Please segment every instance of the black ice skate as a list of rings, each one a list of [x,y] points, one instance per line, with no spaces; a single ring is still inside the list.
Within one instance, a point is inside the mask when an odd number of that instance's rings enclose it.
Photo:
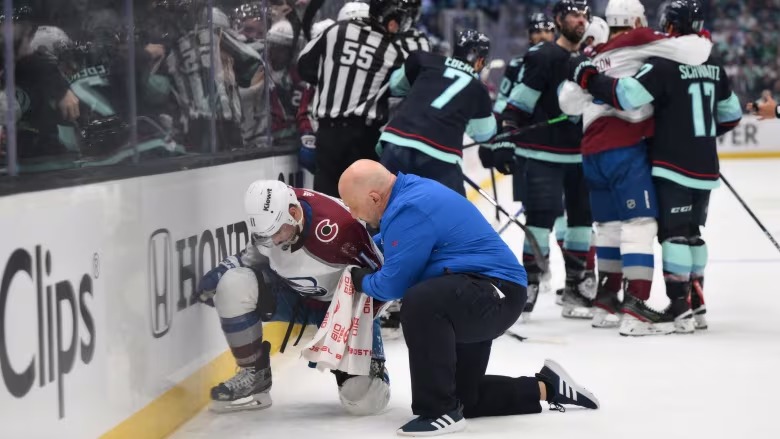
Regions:
[[[682,334],[689,334],[693,333],[695,329],[695,325],[691,306],[686,299],[682,298],[672,300],[669,306],[664,310],[666,320],[671,320],[673,324],[675,333]]]
[[[540,284],[535,284],[529,283],[527,289],[527,300],[520,318],[521,323],[526,323],[530,321],[531,315],[534,309],[539,293]]]
[[[694,325],[696,330],[706,330],[708,327],[708,323],[706,317],[706,307],[703,296],[702,279],[694,279],[692,283],[692,287],[690,299],[690,302],[694,320]]]
[[[564,318],[585,319],[592,319],[594,314],[592,299],[596,296],[596,278],[594,273],[590,271],[585,271],[576,276],[567,276],[566,282],[562,298],[563,306],[561,313]]]
[[[619,326],[622,316],[621,309],[623,303],[619,300],[617,292],[610,292],[600,289],[593,303],[594,308],[593,317],[591,321],[592,328],[615,328]]]
[[[635,297],[629,294],[625,294],[622,310],[623,316],[619,331],[622,336],[630,336],[663,335],[673,333],[675,329],[673,319],[666,314],[655,310],[649,307],[646,302]]]
[[[211,410],[218,413],[225,413],[244,410],[251,410],[264,409],[269,407],[273,404],[269,392],[272,385],[272,377],[269,358],[270,348],[270,343],[266,341],[263,344],[263,353],[257,365],[252,367],[240,368],[236,375],[224,382],[219,384],[211,389]]]

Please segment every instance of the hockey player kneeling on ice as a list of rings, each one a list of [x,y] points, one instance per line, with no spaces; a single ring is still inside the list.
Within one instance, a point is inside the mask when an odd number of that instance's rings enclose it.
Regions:
[[[289,187],[281,181],[258,180],[248,188],[244,200],[252,243],[241,253],[224,260],[201,279],[197,294],[198,300],[215,305],[228,343],[239,367],[238,374],[211,389],[212,411],[221,412],[266,408],[271,405],[270,391],[271,387],[270,343],[263,340],[263,322],[276,321],[289,322],[290,326],[281,347],[283,351],[288,342],[293,324],[321,326],[343,273],[347,266],[380,266],[383,258],[364,226],[353,218],[338,200],[313,191]],[[389,400],[389,379],[384,367],[384,355],[378,320],[373,320],[371,371],[368,376],[357,376],[334,370],[341,402],[353,414],[373,414],[385,408]]]
[[[567,403],[593,409],[600,406],[594,395],[574,382],[559,365],[549,359],[537,376],[516,378],[485,375],[493,339],[498,337],[519,318],[526,300],[526,273],[514,254],[475,206],[456,192],[435,181],[399,172],[397,177],[377,162],[359,159],[342,174],[339,183],[339,192],[352,215],[379,229],[385,260],[380,269],[353,268],[351,272],[355,288],[382,302],[404,298],[401,314],[404,338],[408,348],[412,391],[412,412],[419,417],[402,426],[396,433],[403,436],[431,436],[460,431],[466,427],[465,418],[535,413],[541,412],[540,400],[546,400],[555,408]]]

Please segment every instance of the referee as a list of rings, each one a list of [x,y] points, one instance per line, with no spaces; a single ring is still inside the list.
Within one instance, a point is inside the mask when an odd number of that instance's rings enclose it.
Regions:
[[[314,85],[316,89],[312,104],[312,113],[318,121],[316,169],[313,190],[333,196],[338,197],[338,180],[343,171],[356,160],[363,159],[378,160],[375,149],[380,133],[380,127],[386,122],[388,113],[388,81],[391,72],[402,64],[404,55],[398,44],[394,43],[395,34],[405,32],[411,27],[414,12],[412,0],[371,0],[368,20],[351,20],[339,22],[311,41],[302,51],[298,60],[298,70],[302,79]]]

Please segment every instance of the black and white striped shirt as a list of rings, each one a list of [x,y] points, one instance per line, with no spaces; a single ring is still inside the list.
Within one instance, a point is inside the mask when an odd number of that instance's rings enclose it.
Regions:
[[[425,34],[416,29],[413,28],[408,31],[399,37],[399,43],[404,53],[404,57],[408,57],[411,52],[421,50],[419,51],[431,52],[431,47],[429,41]]]
[[[398,44],[393,42],[392,36],[386,35],[367,21],[351,20],[340,22],[326,30],[317,39],[311,40],[302,51],[298,60],[298,70],[302,79],[316,86],[315,95],[312,104],[312,114],[319,119],[328,118],[363,117],[369,120],[385,121],[387,117],[388,80],[392,71],[403,63],[404,55]]]

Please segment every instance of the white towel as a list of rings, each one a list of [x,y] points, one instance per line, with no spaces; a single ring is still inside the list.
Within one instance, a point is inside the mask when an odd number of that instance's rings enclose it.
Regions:
[[[331,304],[319,329],[311,341],[304,347],[302,355],[306,360],[317,363],[317,370],[331,369],[339,370],[354,375],[369,375],[372,352],[373,330],[373,299],[364,293],[356,293],[349,270],[355,266],[348,266],[344,271],[334,294]]]

